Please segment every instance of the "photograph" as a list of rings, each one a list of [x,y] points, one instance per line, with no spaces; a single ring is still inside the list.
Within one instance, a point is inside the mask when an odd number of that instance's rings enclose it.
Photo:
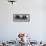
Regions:
[[[46,46],[46,0],[0,0],[0,46]]]

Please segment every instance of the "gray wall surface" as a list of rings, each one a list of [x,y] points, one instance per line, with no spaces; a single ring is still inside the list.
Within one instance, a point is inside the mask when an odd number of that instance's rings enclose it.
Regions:
[[[16,0],[16,1],[12,6],[12,4],[7,1],[9,0],[0,0],[0,40],[12,40],[10,39],[14,40],[15,40],[15,39],[17,36],[18,32],[25,32],[31,34],[31,36],[30,36],[32,39],[40,41],[41,40],[46,40],[46,0]],[[18,22],[13,22],[13,12],[14,14],[18,13],[19,14],[24,13],[28,13],[32,15],[31,18],[32,18],[31,22],[28,23],[27,21],[27,23],[25,22],[26,23],[22,22],[24,23],[20,22],[16,23]],[[31,10],[32,10],[32,11],[31,12]]]

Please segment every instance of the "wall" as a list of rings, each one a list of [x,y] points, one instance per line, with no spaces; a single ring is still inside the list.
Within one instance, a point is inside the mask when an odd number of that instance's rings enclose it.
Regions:
[[[45,3],[46,1],[44,0],[31,0],[33,1],[29,0],[17,0],[16,3],[15,2],[13,6],[11,3],[7,2],[7,0],[0,0],[0,40],[8,40],[15,39],[17,36],[18,32],[26,32],[32,35],[30,36],[31,38],[39,41],[42,40],[46,40],[46,35],[45,37],[46,33],[46,12],[45,14],[46,10],[45,7]],[[27,23],[29,22],[25,23],[19,22],[20,23],[14,22],[13,21],[13,12],[14,14],[17,13],[28,13],[32,15],[31,18],[32,18],[31,22]],[[32,11],[31,12],[31,10],[32,10]]]

